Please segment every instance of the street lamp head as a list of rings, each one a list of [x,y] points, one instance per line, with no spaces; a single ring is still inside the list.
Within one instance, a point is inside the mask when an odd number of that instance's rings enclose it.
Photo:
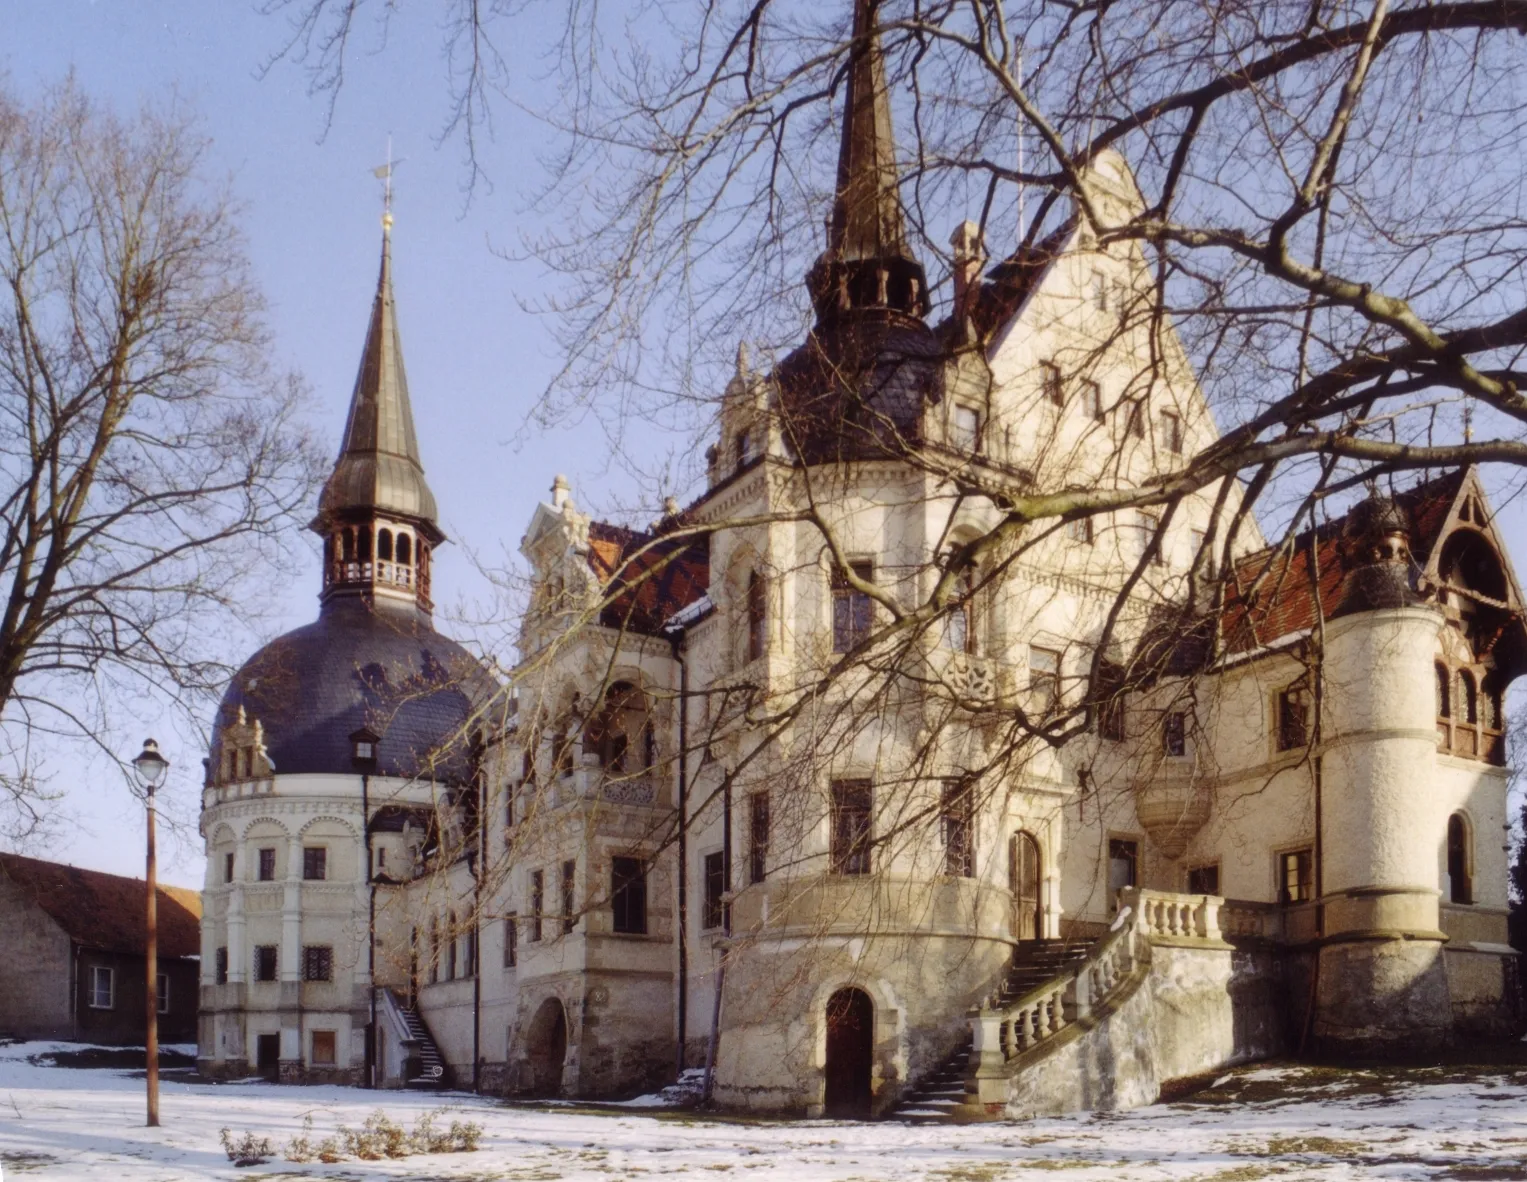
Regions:
[[[349,739],[352,746],[352,764],[358,771],[367,772],[374,770],[377,760],[377,746],[381,737],[364,726],[350,734]]]
[[[149,738],[144,741],[143,750],[132,760],[139,782],[151,792],[161,786],[167,774],[169,763],[160,752],[156,740]]]

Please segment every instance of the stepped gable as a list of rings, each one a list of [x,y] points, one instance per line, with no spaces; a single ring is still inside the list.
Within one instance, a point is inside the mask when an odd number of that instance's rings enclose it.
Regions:
[[[1356,565],[1346,542],[1348,514],[1296,535],[1291,547],[1270,547],[1237,560],[1226,584],[1221,632],[1226,652],[1244,652],[1313,627],[1317,618],[1317,600],[1326,620],[1337,617],[1355,592],[1353,576]],[[1465,471],[1460,468],[1393,495],[1393,502],[1405,516],[1414,572],[1423,565],[1437,543],[1450,510],[1462,486]],[[1318,581],[1312,579],[1312,571],[1318,571]]]
[[[642,532],[606,522],[590,521],[588,563],[608,595],[614,586],[614,597],[601,613],[600,622],[608,627],[650,635],[663,635],[663,625],[676,613],[701,599],[709,589],[709,536],[663,539],[661,531],[681,519],[671,518],[655,533]]]
[[[135,955],[145,955],[145,881],[11,854],[0,854],[0,879],[4,879],[54,919],[76,943],[88,948]],[[200,956],[201,901],[198,892],[160,884],[157,888],[158,947],[160,957],[173,958]]]

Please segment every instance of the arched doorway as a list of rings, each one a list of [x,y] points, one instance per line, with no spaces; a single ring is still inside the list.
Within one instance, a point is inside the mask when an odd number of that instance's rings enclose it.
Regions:
[[[527,1040],[529,1074],[528,1093],[539,1096],[559,1096],[562,1090],[562,1077],[567,1048],[567,1026],[565,1012],[560,1001],[555,998],[549,998],[542,1002],[530,1024]]]
[[[1042,872],[1040,850],[1037,840],[1028,832],[1020,831],[1010,840],[1010,859],[1009,872],[1013,911],[1012,929],[1014,938],[1020,941],[1040,938],[1043,933],[1042,903],[1041,894]]]
[[[829,999],[826,1009],[826,1028],[825,1111],[827,1115],[855,1119],[867,1119],[871,1114],[871,1085],[874,1039],[874,1007],[871,998],[862,990],[850,987],[838,990]]]

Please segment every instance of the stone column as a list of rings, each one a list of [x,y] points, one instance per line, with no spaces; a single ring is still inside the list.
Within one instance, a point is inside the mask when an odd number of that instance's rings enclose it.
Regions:
[[[1321,898],[1325,933],[1318,954],[1314,1031],[1319,1048],[1336,1054],[1413,1054],[1448,1042],[1451,1036],[1450,1000],[1442,958],[1443,933],[1439,930],[1438,845],[1444,838],[1446,817],[1430,791],[1436,747],[1433,665],[1442,618],[1431,606],[1407,606],[1357,612],[1326,624],[1325,713],[1321,750]]]

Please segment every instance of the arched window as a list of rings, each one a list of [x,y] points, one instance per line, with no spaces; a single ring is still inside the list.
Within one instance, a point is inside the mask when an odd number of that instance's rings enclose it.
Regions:
[[[346,527],[341,533],[341,552],[343,561],[350,562],[355,560],[355,530]]]
[[[764,657],[767,645],[766,583],[756,570],[748,575],[746,590],[746,624],[747,632],[746,645],[748,662]]]
[[[603,708],[590,719],[585,731],[586,748],[597,753],[601,765],[605,770],[618,773],[631,771],[631,756],[640,757],[644,769],[650,767],[645,732],[650,728],[645,697],[637,687],[627,682],[615,682],[606,692]]]
[[[945,624],[945,646],[955,651],[975,654],[978,650],[975,604],[974,600],[975,572],[968,566],[959,571]]]
[[[410,540],[409,535],[400,532],[396,539],[396,561],[400,564],[406,565],[410,563]]]
[[[1500,676],[1497,671],[1491,670],[1485,674],[1482,680],[1482,702],[1483,714],[1482,723],[1487,729],[1498,730],[1503,729],[1503,697],[1500,685]]]
[[[1478,699],[1476,682],[1472,673],[1467,670],[1460,670],[1458,677],[1459,692],[1457,701],[1458,721],[1472,725],[1478,723]]]
[[[363,563],[371,561],[372,552],[372,535],[369,527],[359,530],[357,539],[358,545],[357,560]]]
[[[378,535],[377,557],[380,561],[391,561],[393,557],[393,535],[389,529],[383,528]]]
[[[1466,818],[1459,812],[1449,817],[1447,825],[1447,856],[1448,894],[1450,902],[1457,904],[1472,904],[1472,852],[1469,828]]]
[[[1435,666],[1436,682],[1436,695],[1437,717],[1441,719],[1447,719],[1451,717],[1451,695],[1450,691],[1451,679],[1449,671],[1445,665],[1439,663]]]
[[[325,571],[331,573],[335,557],[335,538],[331,535],[325,537],[323,545],[323,556]]]

